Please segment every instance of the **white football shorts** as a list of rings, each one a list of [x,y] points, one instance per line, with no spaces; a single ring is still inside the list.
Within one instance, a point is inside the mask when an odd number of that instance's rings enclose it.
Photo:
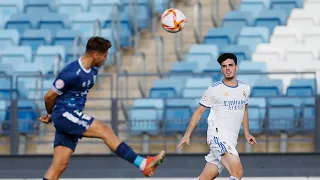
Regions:
[[[221,158],[224,153],[227,152],[234,155],[239,155],[237,151],[235,146],[230,143],[224,141],[219,139],[219,138],[214,136],[211,140],[208,140],[208,144],[210,148],[210,150],[209,154],[205,156],[205,160],[209,163],[216,164],[219,169],[219,173],[221,173],[224,168],[221,162]]]

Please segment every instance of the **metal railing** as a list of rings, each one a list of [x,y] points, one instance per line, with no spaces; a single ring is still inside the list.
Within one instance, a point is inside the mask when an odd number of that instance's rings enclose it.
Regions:
[[[156,59],[157,63],[156,64],[158,73],[159,72],[163,72],[165,71],[164,67],[165,61],[164,44],[164,41],[162,36],[154,36],[154,40],[156,41],[156,57],[157,55]]]
[[[210,11],[212,23],[214,27],[218,27],[221,26],[221,22],[220,11],[221,11],[220,6],[220,2],[223,1],[227,1],[225,0],[210,0]],[[237,0],[228,0],[228,4],[231,10],[234,10],[238,8]]]
[[[121,21],[120,15],[121,10],[120,8],[120,4],[114,4],[115,9],[114,7],[112,10],[112,21],[111,26],[112,32],[112,36],[115,44],[116,50],[114,57],[115,59],[115,63],[117,71],[118,72],[120,68],[122,61],[121,43],[120,35],[121,29],[121,25],[120,27]]]
[[[83,42],[81,36],[77,36],[74,40],[73,47],[73,58],[74,60],[78,58],[78,56],[79,58],[83,49]]]
[[[203,20],[203,15],[202,9],[203,11],[202,4],[200,1],[201,0],[195,0],[194,7],[193,21],[193,25],[194,35],[197,43],[200,44],[202,43],[203,39]]]

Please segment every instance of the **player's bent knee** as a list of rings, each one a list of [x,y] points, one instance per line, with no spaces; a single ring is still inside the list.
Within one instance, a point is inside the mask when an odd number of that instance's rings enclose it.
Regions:
[[[235,167],[231,169],[231,175],[238,178],[242,178],[243,174],[243,169],[241,165],[239,166],[235,166]]]

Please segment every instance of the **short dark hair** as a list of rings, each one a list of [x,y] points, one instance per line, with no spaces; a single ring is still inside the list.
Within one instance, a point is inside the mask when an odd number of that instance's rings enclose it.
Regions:
[[[237,58],[235,54],[231,53],[224,53],[219,56],[217,61],[218,61],[221,66],[222,62],[228,59],[233,59],[235,64],[237,65]]]
[[[89,52],[97,51],[103,53],[107,52],[108,49],[112,46],[110,41],[101,37],[91,37],[87,42],[86,48],[86,52],[87,52],[91,53]]]

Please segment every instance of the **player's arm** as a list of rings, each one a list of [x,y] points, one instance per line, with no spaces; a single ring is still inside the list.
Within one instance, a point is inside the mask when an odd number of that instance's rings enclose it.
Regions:
[[[211,108],[212,105],[215,100],[213,87],[209,87],[205,92],[201,99],[200,104],[200,105],[193,114],[190,121],[187,129],[184,136],[181,140],[178,146],[179,149],[183,149],[182,148],[183,143],[187,143],[189,146],[190,137],[194,129],[197,125],[201,117],[207,108]]]
[[[59,95],[51,89],[45,94],[44,99],[45,107],[48,114],[52,114],[52,110],[55,104],[56,100],[56,99]]]
[[[242,124],[244,132],[245,137],[247,141],[250,145],[257,144],[257,143],[254,137],[250,134],[249,129],[249,123],[248,106],[248,101],[250,93],[250,88],[249,87],[248,92],[247,105],[246,103],[245,108],[243,120]]]
[[[201,105],[200,105],[193,114],[190,121],[187,129],[184,136],[190,138],[191,135],[194,129],[197,125],[199,121],[201,118],[201,117],[207,108]]]
[[[248,109],[248,103],[247,105],[246,103],[245,108],[244,116],[242,124],[244,132],[244,134],[245,136],[250,134],[249,131],[249,124]]]

